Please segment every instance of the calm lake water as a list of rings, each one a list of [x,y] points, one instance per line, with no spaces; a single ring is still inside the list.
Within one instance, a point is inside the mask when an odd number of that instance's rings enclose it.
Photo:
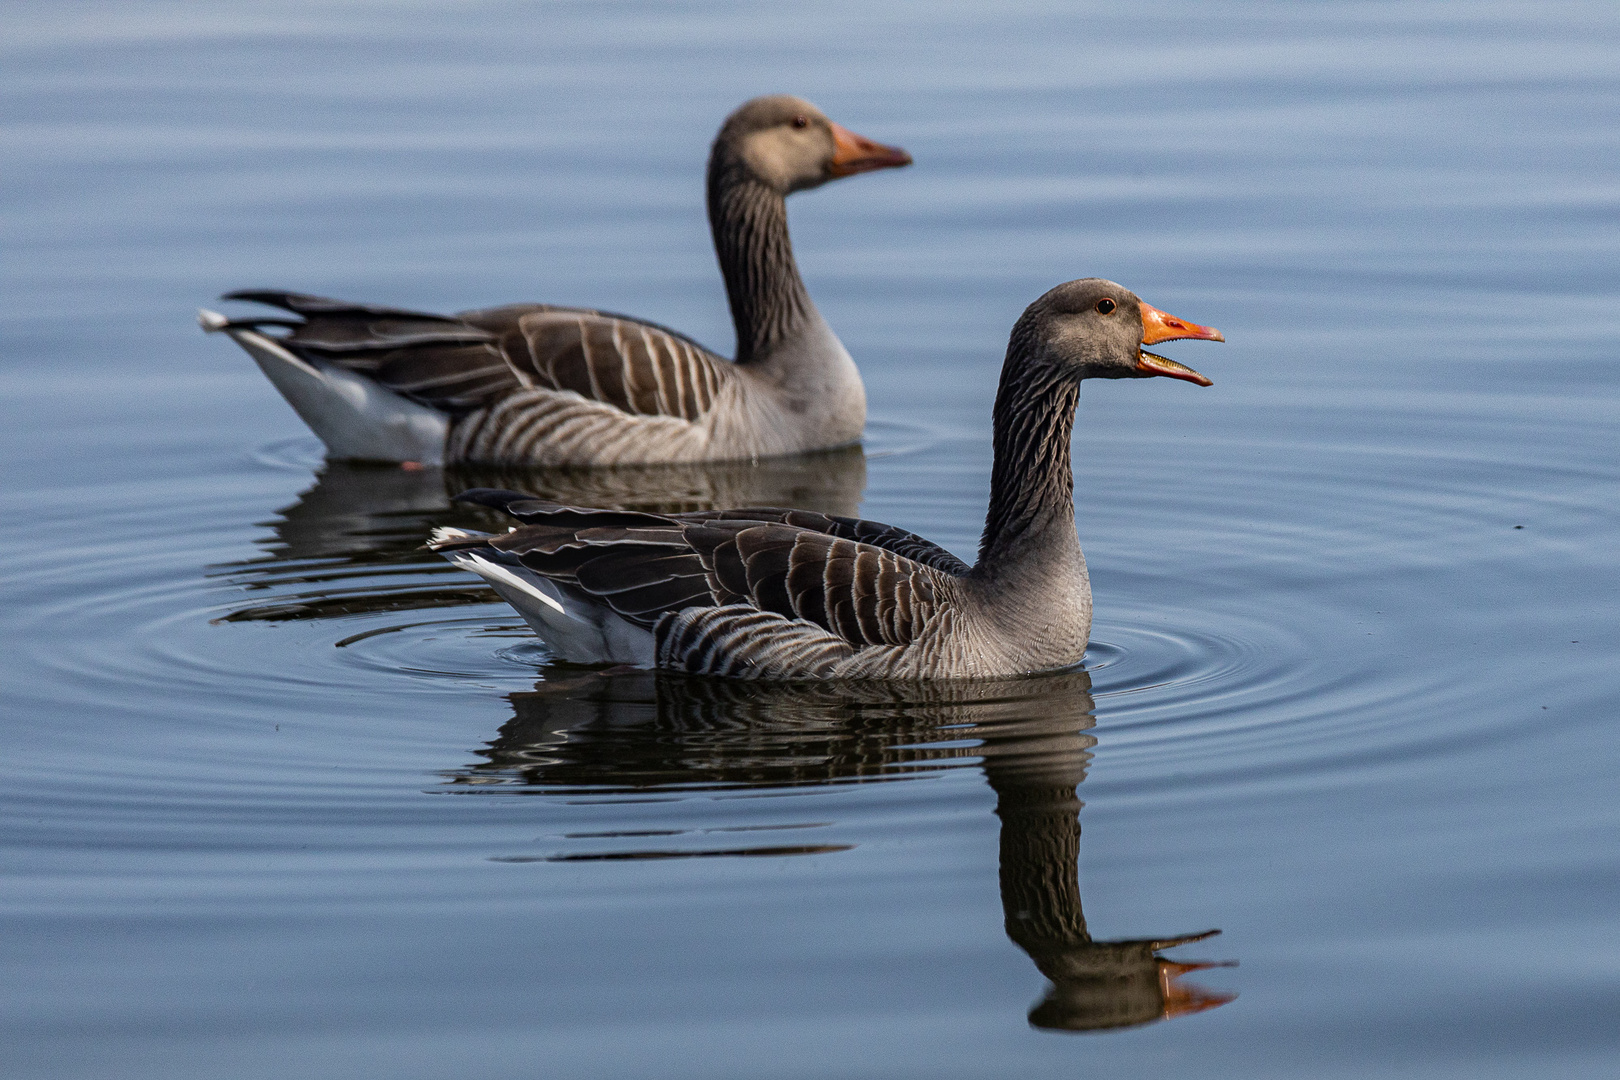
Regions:
[[[962,1077],[1610,1077],[1620,1070],[1620,661],[1620,345],[1620,10],[1610,3],[702,4],[136,3],[6,4],[0,119],[7,150],[0,358],[0,665],[0,1041],[9,1077]],[[1025,304],[1060,280],[1101,274],[1229,339],[1166,349],[1216,381],[1088,384],[1076,436],[1077,500],[1099,617],[1085,672],[968,687],[789,691],[560,667],[482,583],[418,549],[433,524],[488,524],[447,495],[489,477],[322,464],[320,447],[239,349],[195,330],[192,311],[229,287],[271,286],[436,310],[540,299],[635,312],[729,349],[729,323],[702,216],[701,167],[717,122],[747,96],[804,93],[854,130],[911,149],[917,165],[794,197],[794,239],[810,289],[865,371],[874,415],[865,453],[666,475],[519,475],[498,482],[581,501],[647,507],[773,502],[862,512],[973,553],[987,492],[989,407],[1007,331]]]

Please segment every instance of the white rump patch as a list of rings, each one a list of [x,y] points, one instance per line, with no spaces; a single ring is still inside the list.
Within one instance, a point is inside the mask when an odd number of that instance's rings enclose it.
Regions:
[[[602,602],[520,566],[507,565],[472,548],[441,552],[453,565],[480,575],[516,610],[559,659],[579,663],[616,663],[647,667],[653,666],[654,639],[651,630],[623,619]],[[433,542],[477,538],[480,534],[452,528],[441,528],[434,531]]]
[[[443,464],[450,418],[437,410],[413,401],[360,374],[333,364],[312,363],[294,354],[272,337],[251,329],[230,327],[224,317],[209,311],[199,311],[198,321],[206,332],[223,331],[233,338],[253,359],[295,411],[323,442],[334,459]]]

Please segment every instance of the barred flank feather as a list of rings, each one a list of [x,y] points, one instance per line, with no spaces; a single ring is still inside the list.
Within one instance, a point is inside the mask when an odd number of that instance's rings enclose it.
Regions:
[[[666,614],[655,627],[656,663],[660,667],[697,674],[750,678],[783,678],[826,677],[833,674],[839,664],[854,655],[854,648],[823,628],[801,620],[790,619],[743,604],[716,607],[694,607]]]
[[[516,391],[464,417],[450,429],[446,458],[453,463],[522,463],[538,466],[572,465],[587,458],[595,465],[635,465],[701,460],[708,443],[702,431],[685,420],[665,417],[634,417],[613,406],[588,399],[572,391],[533,389]]]

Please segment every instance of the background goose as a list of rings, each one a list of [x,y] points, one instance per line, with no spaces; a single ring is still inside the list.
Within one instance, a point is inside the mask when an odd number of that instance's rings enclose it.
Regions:
[[[784,198],[837,178],[911,163],[906,151],[870,141],[834,123],[809,102],[789,95],[748,101],[727,119],[712,146],[707,175],[708,214],[736,331],[738,355],[730,362],[681,334],[645,321],[589,309],[537,304],[512,305],[443,316],[271,290],[243,290],[222,297],[270,304],[303,317],[230,319],[208,310],[198,314],[204,330],[227,332],[244,347],[335,457],[366,460],[529,465],[610,465],[745,459],[840,446],[858,441],[865,422],[865,393],[855,365],[808,295],[793,258]]]
[[[1210,381],[1191,369],[1141,350],[1141,345],[1181,338],[1223,340],[1217,331],[1172,318],[1109,280],[1087,279],[1060,285],[1029,306],[1012,330],[994,409],[994,456],[990,504],[977,562],[971,567],[927,540],[888,525],[797,510],[753,509],[664,515],[581,509],[539,501],[515,492],[477,489],[460,498],[503,510],[526,524],[498,538],[438,529],[431,545],[457,565],[481,574],[564,660],[617,662],[728,676],[784,678],[941,678],[997,676],[1068,667],[1081,661],[1088,640],[1092,606],[1087,572],[1074,526],[1070,440],[1081,379],[1168,376],[1207,385]]]

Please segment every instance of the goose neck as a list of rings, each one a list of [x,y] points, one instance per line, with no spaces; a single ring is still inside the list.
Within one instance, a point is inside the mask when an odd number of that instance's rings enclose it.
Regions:
[[[761,358],[815,320],[815,309],[801,278],[793,255],[783,195],[757,178],[744,166],[717,147],[710,163],[708,178],[708,210],[715,249],[724,279],[737,339],[736,361],[742,365]]]
[[[991,497],[975,573],[981,577],[1002,577],[1006,572],[1072,563],[1080,556],[1074,516],[1071,441],[1080,384],[1074,373],[1051,364],[1026,363],[1010,350],[995,403]]]
[[[999,784],[991,777],[999,797],[996,812],[1000,820],[1000,884],[1007,936],[1034,955],[1051,949],[1090,943],[1078,883],[1078,856],[1081,831],[1078,814],[1081,805],[1074,785],[1011,782]]]

